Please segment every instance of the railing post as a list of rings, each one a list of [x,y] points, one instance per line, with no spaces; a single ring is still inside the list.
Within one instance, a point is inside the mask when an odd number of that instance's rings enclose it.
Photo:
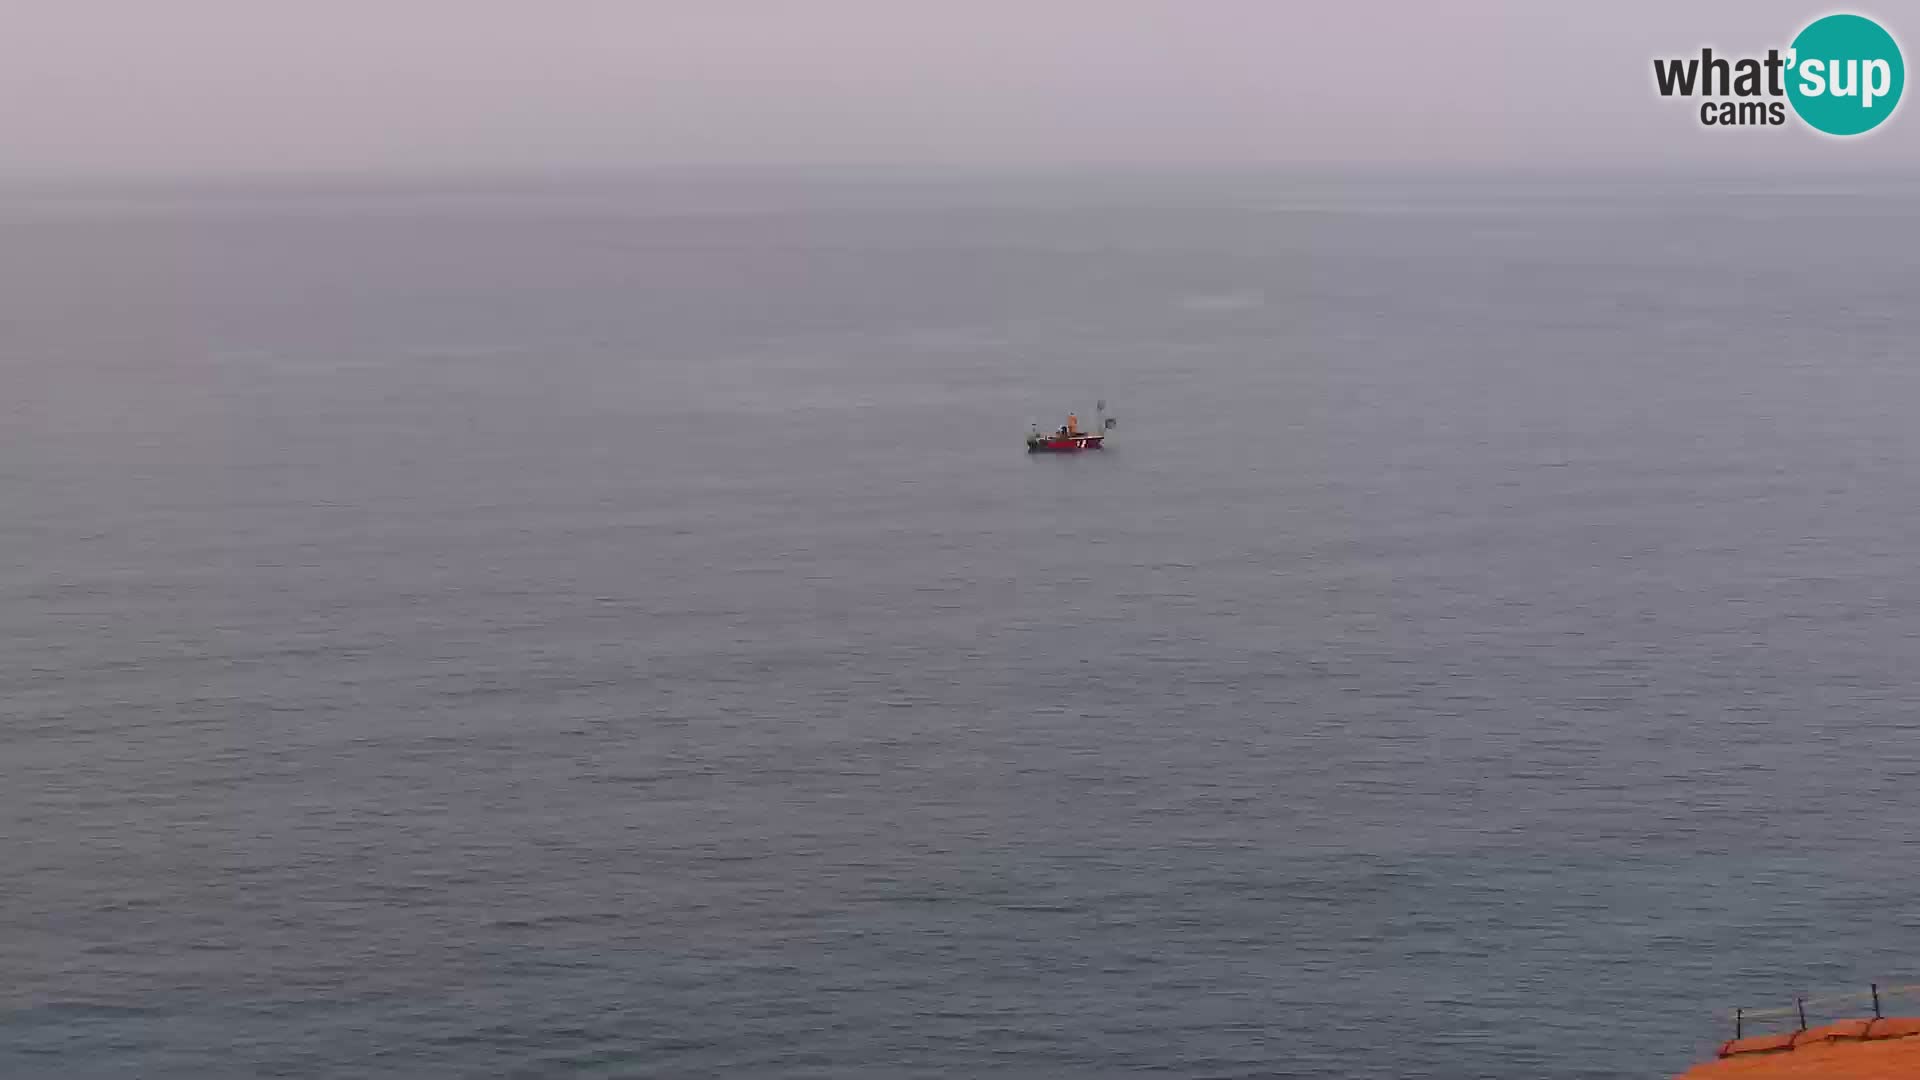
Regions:
[[[1796,1005],[1798,1013],[1799,1023],[1799,1030],[1803,1032],[1807,1029],[1807,1025],[1803,998],[1796,998]]]
[[[1736,1008],[1736,1041],[1743,1039],[1743,1008]]]
[[[1881,1003],[1877,983],[1872,984],[1872,991],[1874,1014],[1876,1019],[1882,1019],[1882,1014]]]

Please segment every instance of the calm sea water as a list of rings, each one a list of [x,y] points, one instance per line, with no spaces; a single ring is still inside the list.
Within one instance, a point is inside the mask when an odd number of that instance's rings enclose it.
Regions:
[[[1641,1077],[1677,1072],[1727,1034],[1724,1009],[1910,977],[1920,930],[1920,367],[1920,199],[1894,191],[1693,182],[1307,182],[1248,178],[1123,182],[648,182],[538,191],[322,190],[11,196],[0,208],[0,1066],[4,1076],[1317,1077]],[[1022,433],[1100,397],[1121,417],[1110,452],[1029,458]]]

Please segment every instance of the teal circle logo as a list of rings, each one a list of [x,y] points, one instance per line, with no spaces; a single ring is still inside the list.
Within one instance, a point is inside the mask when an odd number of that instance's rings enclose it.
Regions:
[[[1873,20],[1854,14],[1836,14],[1823,17],[1803,28],[1792,43],[1788,97],[1796,113],[1811,127],[1830,135],[1849,136],[1867,132],[1882,123],[1898,105],[1904,85],[1904,63],[1898,46],[1890,34]]]

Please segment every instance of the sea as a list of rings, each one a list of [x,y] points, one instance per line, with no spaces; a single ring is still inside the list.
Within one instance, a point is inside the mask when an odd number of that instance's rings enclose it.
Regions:
[[[0,1075],[10,1077],[1497,1078],[1672,1076],[1733,1035],[1733,1010],[1914,981],[1920,922],[1920,200],[1910,183],[1740,177],[1066,172],[1039,174],[737,173],[492,181],[321,179],[12,187],[0,194]],[[1102,453],[1029,456],[1023,437],[1105,402],[1117,425]]]

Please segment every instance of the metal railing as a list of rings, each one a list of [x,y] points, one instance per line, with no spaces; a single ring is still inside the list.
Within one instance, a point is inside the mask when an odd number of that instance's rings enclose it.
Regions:
[[[1875,983],[1865,992],[1839,992],[1796,997],[1793,1006],[1761,1009],[1736,1008],[1732,1015],[1735,1025],[1735,1040],[1745,1038],[1745,1026],[1751,1021],[1766,1022],[1780,1020],[1797,1021],[1797,1031],[1808,1030],[1808,1008],[1829,1017],[1858,1016],[1870,1009],[1874,1019],[1884,1018],[1883,998],[1908,998],[1920,1000],[1920,984],[1882,985]]]

